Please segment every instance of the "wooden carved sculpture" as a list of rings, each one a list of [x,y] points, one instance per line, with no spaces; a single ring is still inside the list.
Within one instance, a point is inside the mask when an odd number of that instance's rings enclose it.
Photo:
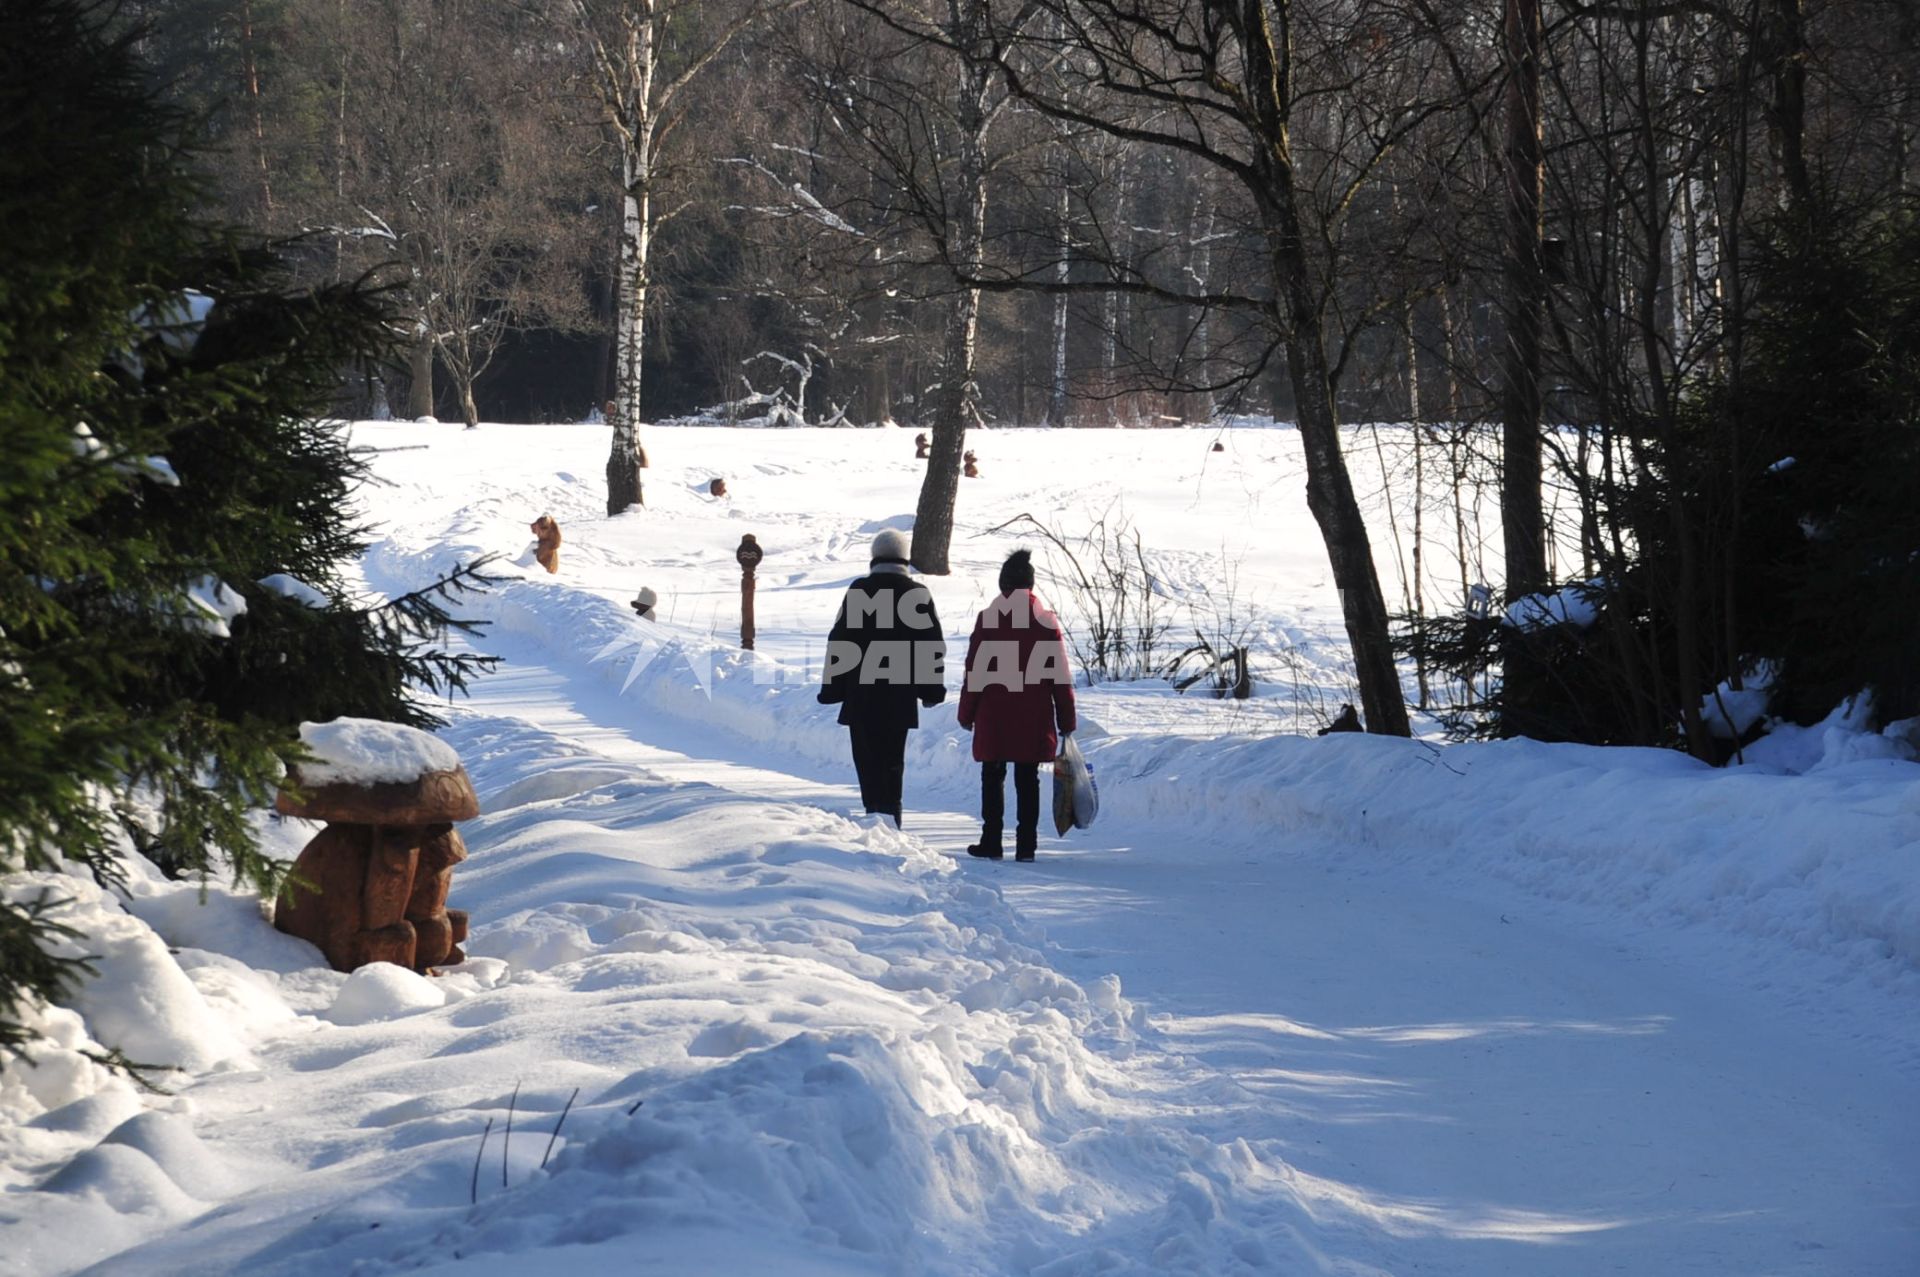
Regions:
[[[297,800],[283,789],[275,804],[281,814],[328,822],[296,858],[294,876],[317,891],[290,883],[276,903],[275,928],[317,945],[337,971],[350,971],[371,962],[386,962],[420,971],[465,961],[460,945],[467,935],[467,913],[446,906],[453,867],[466,858],[465,846],[451,823],[478,815],[477,797],[463,767],[429,771],[408,782],[341,781],[302,785],[296,768],[288,780],[305,795]]]
[[[562,541],[561,531],[556,521],[548,514],[544,514],[529,525],[536,538],[535,559],[551,573],[558,573],[558,549]]]

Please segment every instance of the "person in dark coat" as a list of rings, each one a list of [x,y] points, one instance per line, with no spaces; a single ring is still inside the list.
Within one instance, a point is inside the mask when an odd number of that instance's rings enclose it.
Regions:
[[[1077,715],[1063,627],[1032,590],[1035,578],[1028,550],[1017,550],[1004,562],[999,575],[1000,596],[978,615],[969,643],[957,722],[973,733],[973,758],[982,764],[982,834],[980,842],[967,848],[970,855],[992,859],[1003,858],[1004,787],[1008,763],[1013,765],[1016,800],[1015,860],[1030,861],[1035,858],[1040,810],[1038,773],[1040,764],[1049,763],[1058,755],[1060,737],[1075,731]]]
[[[899,531],[885,530],[873,540],[870,573],[854,581],[848,589],[828,637],[824,681],[817,698],[822,704],[839,704],[838,722],[849,728],[852,754],[866,812],[890,815],[898,828],[901,821],[905,742],[908,731],[918,726],[920,706],[932,707],[945,699],[945,644],[942,628],[928,587],[910,577],[908,539]]]

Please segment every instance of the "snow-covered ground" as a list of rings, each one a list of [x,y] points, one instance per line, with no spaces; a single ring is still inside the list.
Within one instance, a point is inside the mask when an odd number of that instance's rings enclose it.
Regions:
[[[51,1011],[42,1067],[0,1075],[0,1272],[609,1274],[1914,1273],[1920,1248],[1920,770],[1833,728],[1794,756],[1827,764],[1804,775],[1711,770],[1673,753],[1299,736],[1348,698],[1336,599],[1303,498],[1297,440],[1285,429],[1212,432],[980,432],[981,479],[963,482],[954,574],[932,583],[949,634],[960,640],[1016,535],[988,531],[1023,513],[1070,528],[1121,504],[1139,529],[1179,632],[1231,609],[1255,645],[1261,696],[1225,703],[1144,683],[1083,690],[1086,747],[1102,782],[1101,820],[1022,865],[967,861],[976,776],[947,704],[911,742],[905,833],[855,817],[843,732],[812,698],[822,636],[875,531],[909,524],[919,471],[904,431],[652,431],[647,509],[602,517],[600,428],[359,425],[356,442],[380,449],[368,587],[395,593],[483,550],[520,560],[470,612],[496,623],[480,647],[506,658],[444,730],[482,796],[452,898],[475,919],[468,964],[433,981],[383,967],[344,977],[263,921],[260,901],[138,877],[125,903],[69,878],[13,886],[68,894],[105,972],[72,1012]],[[149,1096],[84,1061],[87,1035],[184,1068]],[[759,538],[758,652],[735,651],[740,534]],[[1394,562],[1382,483],[1367,438],[1354,451],[1383,566]],[[566,532],[557,576],[531,565],[527,522],[550,512]],[[639,622],[625,604],[642,585],[660,594],[658,623]],[[267,831],[291,856],[307,831],[278,821]]]

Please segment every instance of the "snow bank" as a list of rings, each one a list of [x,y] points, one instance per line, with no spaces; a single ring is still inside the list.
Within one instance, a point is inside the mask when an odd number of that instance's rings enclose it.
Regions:
[[[340,718],[327,723],[302,723],[301,743],[316,759],[300,767],[301,778],[311,785],[340,784],[410,783],[428,772],[453,770],[461,764],[457,752],[429,733],[401,724],[354,718]]]
[[[130,1100],[131,1089],[124,1079],[98,1064],[94,1058],[103,1054],[103,1048],[88,1035],[84,1019],[71,1009],[32,1002],[22,1006],[16,1014],[25,1029],[35,1037],[20,1062],[0,1071],[0,1116],[12,1122],[35,1121],[52,1112],[104,1095]]]
[[[251,1076],[256,1062],[251,1047],[268,1027],[294,1019],[284,1002],[258,986],[272,980],[223,955],[171,945],[117,897],[77,870],[72,873],[14,874],[0,888],[14,899],[41,894],[69,902],[51,916],[80,934],[50,946],[66,956],[93,955],[99,976],[84,981],[70,1007],[27,1007],[24,1020],[43,1037],[0,1073],[0,1272],[30,1277],[73,1271],[205,1211],[207,1203],[240,1191],[253,1181],[246,1172],[209,1151],[191,1126],[192,1102],[177,1095],[142,1091],[126,1076],[99,1065],[110,1047],[157,1072],[148,1075],[172,1091],[207,1077]],[[184,884],[165,883],[141,857],[127,853],[133,890],[150,887],[169,899],[197,894]],[[256,902],[243,931],[266,927]],[[215,887],[210,898],[229,901],[229,894]],[[233,920],[234,913],[216,907],[211,913]]]
[[[1440,749],[1416,742],[1348,735],[1317,740],[1113,742],[1099,751],[1107,816],[1256,831],[1281,846],[1295,832],[1332,833],[1381,861],[1456,877],[1495,876],[1550,899],[1567,900],[1661,928],[1707,926],[1763,942],[1777,963],[1781,946],[1819,955],[1849,976],[1920,991],[1920,841],[1920,779],[1909,764],[1869,760],[1798,777],[1711,768],[1677,752],[1547,745],[1524,740]]]
[[[1766,734],[1742,749],[1739,761],[1747,767],[1779,772],[1806,774],[1870,760],[1913,760],[1920,756],[1913,733],[1914,720],[1902,720],[1877,731],[1870,727],[1874,714],[1872,697],[1863,695],[1846,699],[1817,724],[1806,726],[1776,721],[1769,724]]]
[[[0,889],[15,900],[46,894],[67,904],[49,916],[78,935],[55,939],[46,946],[55,955],[73,957],[90,956],[99,975],[82,983],[72,1005],[84,1018],[93,1038],[119,1048],[133,1061],[158,1068],[201,1072],[218,1066],[237,1067],[249,1062],[245,1045],[212,1010],[154,931],[129,913],[114,896],[88,878],[52,873],[20,873],[7,877]]]

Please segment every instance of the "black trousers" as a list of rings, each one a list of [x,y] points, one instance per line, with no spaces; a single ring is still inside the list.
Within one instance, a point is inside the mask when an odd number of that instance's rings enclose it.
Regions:
[[[1035,762],[1017,762],[1013,765],[1016,800],[1016,827],[1019,838],[1029,843],[1036,838],[1040,810],[1039,791],[1039,764]],[[1008,764],[1000,760],[981,763],[982,789],[981,804],[983,831],[989,839],[999,838],[1003,830],[1005,794],[1004,785]]]
[[[897,825],[901,820],[904,768],[904,752],[908,728],[851,724],[849,728],[853,758],[865,811],[893,816]]]

